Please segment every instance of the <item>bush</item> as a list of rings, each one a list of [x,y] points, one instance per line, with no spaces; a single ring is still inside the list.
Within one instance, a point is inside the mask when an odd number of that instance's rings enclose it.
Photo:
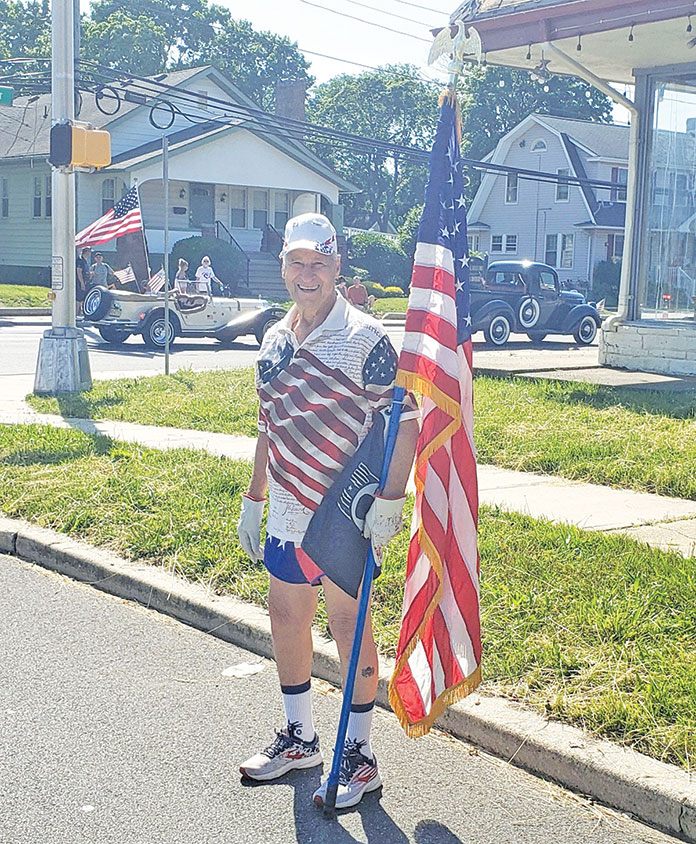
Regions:
[[[389,297],[394,296],[400,296],[402,297],[406,295],[401,287],[393,286],[386,286],[384,290],[385,295]]]
[[[173,279],[177,271],[179,258],[183,258],[189,262],[188,277],[193,278],[203,256],[209,256],[216,276],[234,293],[238,287],[244,287],[246,280],[246,258],[235,246],[217,238],[196,236],[177,241],[170,254],[169,267],[170,279]]]
[[[371,278],[384,285],[398,285],[403,291],[408,286],[410,274],[410,262],[408,257],[398,244],[380,233],[369,232],[353,235],[348,241],[348,258],[350,267],[354,270],[365,269]]]
[[[618,296],[621,272],[621,262],[605,261],[601,261],[594,267],[592,290],[592,298],[596,301],[606,298],[606,306],[610,309],[615,309],[618,305]]]

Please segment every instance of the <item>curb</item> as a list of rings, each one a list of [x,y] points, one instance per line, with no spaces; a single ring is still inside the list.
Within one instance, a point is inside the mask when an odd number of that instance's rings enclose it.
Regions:
[[[452,707],[436,722],[438,727],[537,775],[542,776],[686,840],[696,843],[696,784],[687,772],[607,741],[596,739],[576,728],[548,720],[509,701],[475,693]],[[131,562],[58,533],[22,521],[0,518],[0,553],[10,554],[86,583],[108,593],[164,613],[205,632],[268,658],[273,658],[269,619],[265,610],[228,597],[216,596],[198,584],[187,583],[162,567]],[[313,675],[341,687],[338,658],[334,643],[315,632]],[[376,703],[388,710],[387,691],[391,662],[383,658]]]
[[[45,308],[37,307],[28,307],[24,308],[20,307],[0,307],[0,317],[29,316],[50,316],[53,310],[49,307]]]

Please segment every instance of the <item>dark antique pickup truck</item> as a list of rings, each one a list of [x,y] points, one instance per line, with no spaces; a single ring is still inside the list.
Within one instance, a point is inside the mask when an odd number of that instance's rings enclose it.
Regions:
[[[534,342],[540,342],[549,334],[570,334],[581,345],[591,345],[602,322],[598,312],[579,292],[561,290],[557,272],[548,265],[526,261],[501,261],[489,264],[484,274],[480,276],[472,274],[471,285],[471,311],[473,331],[483,331],[487,342],[496,347],[504,346],[512,332],[525,333]]]

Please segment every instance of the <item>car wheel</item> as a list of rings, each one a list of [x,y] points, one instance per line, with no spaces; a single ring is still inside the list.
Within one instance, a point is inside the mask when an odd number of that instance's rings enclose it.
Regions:
[[[504,314],[499,314],[493,317],[488,325],[484,330],[484,335],[487,343],[493,346],[500,347],[506,344],[509,338],[511,331],[511,323],[509,317]]]
[[[540,315],[540,305],[538,300],[532,297],[526,297],[520,302],[518,312],[518,320],[522,328],[527,329],[533,328],[538,322]]]
[[[119,345],[125,342],[131,335],[131,331],[110,326],[101,326],[98,329],[101,336],[108,344]]]
[[[539,331],[531,331],[526,334],[532,342],[536,344],[540,344],[547,336],[547,332]]]
[[[142,335],[146,346],[151,349],[162,350],[165,348],[167,335],[165,318],[163,313],[159,312],[149,318],[143,330]],[[170,317],[169,326],[169,344],[172,345],[178,333],[178,325],[176,320]]]
[[[581,345],[591,345],[595,338],[597,333],[597,325],[594,317],[587,315],[581,319],[574,331],[573,335],[577,343]]]
[[[104,287],[98,286],[90,289],[87,293],[83,302],[83,314],[86,321],[97,321],[106,316],[111,308],[113,297],[110,291]]]
[[[275,324],[280,321],[280,317],[276,316],[269,316],[263,323],[255,332],[255,337],[259,345],[261,345],[264,337],[268,330]]]

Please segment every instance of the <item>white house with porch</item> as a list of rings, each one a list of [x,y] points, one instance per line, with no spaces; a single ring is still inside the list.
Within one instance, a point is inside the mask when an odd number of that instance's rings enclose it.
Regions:
[[[135,182],[139,186],[144,224],[153,267],[163,251],[165,212],[168,216],[170,246],[180,239],[202,234],[220,237],[246,253],[250,289],[255,293],[284,295],[277,257],[279,236],[289,216],[310,210],[326,213],[342,233],[342,211],[338,193],[356,191],[355,187],[330,169],[298,140],[239,115],[231,117],[213,107],[213,99],[257,108],[229,79],[212,67],[200,67],[158,76],[151,84],[113,83],[98,104],[93,94],[83,93],[79,118],[110,130],[113,163],[100,172],[77,174],[77,231],[105,213]],[[0,281],[48,280],[51,257],[51,223],[50,168],[47,162],[50,125],[50,95],[19,98],[13,106],[0,106]],[[169,190],[165,204],[162,175],[162,131],[169,140]],[[117,240],[102,246],[106,261],[117,267],[121,265]],[[177,92],[194,95],[184,103],[160,85],[174,86]],[[167,103],[175,103],[185,114],[171,110]],[[115,114],[104,114],[102,109],[116,110]],[[171,122],[167,129],[157,128]]]

